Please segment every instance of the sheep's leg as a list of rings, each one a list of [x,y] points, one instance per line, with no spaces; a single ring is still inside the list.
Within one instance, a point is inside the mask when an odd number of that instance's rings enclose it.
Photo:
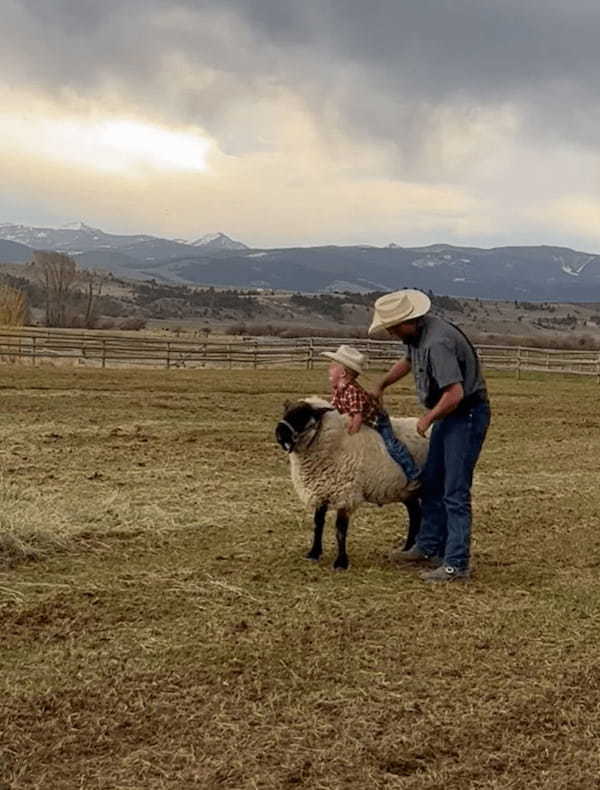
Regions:
[[[315,510],[314,519],[314,528],[313,543],[310,551],[306,554],[306,558],[317,561],[319,560],[322,554],[322,538],[326,515],[328,507],[327,502]]]
[[[419,497],[414,497],[404,502],[408,512],[409,524],[407,536],[403,551],[405,551],[411,548],[414,544],[421,525],[421,505]]]
[[[338,554],[333,566],[336,570],[340,569],[344,570],[348,568],[349,562],[346,550],[346,539],[349,520],[349,514],[344,510],[338,510],[336,520],[336,533],[338,548]]]

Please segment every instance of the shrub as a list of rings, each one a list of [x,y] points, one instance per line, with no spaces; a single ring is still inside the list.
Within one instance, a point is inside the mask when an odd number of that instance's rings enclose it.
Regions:
[[[313,337],[342,338],[367,338],[367,331],[366,327],[355,327],[349,326],[328,328],[324,327],[304,326],[269,325],[249,324],[233,324],[226,328],[226,333],[233,335],[264,336],[287,338]]]
[[[553,334],[526,336],[500,334],[496,333],[478,333],[469,331],[468,334],[472,342],[478,345],[497,345],[570,350],[600,350],[600,341],[589,335],[571,335]]]
[[[343,321],[344,316],[343,311],[343,303],[348,300],[327,294],[312,295],[310,296],[298,293],[290,296],[290,304],[299,307],[305,308],[312,312],[331,318],[337,321]]]
[[[226,333],[232,335],[241,335],[248,334],[245,324],[233,324],[226,329]]]
[[[115,319],[103,317],[96,320],[94,328],[100,330],[109,330],[115,328]]]
[[[128,317],[130,318],[125,318],[118,322],[118,328],[124,330],[129,330],[138,331],[146,327],[146,319],[139,317]]]
[[[22,326],[28,323],[30,316],[28,302],[26,294],[22,290],[6,285],[0,285],[0,325],[7,326]]]
[[[186,313],[193,314],[218,314],[225,310],[232,310],[250,316],[256,314],[259,309],[259,303],[254,295],[232,289],[218,290],[212,288],[200,289],[182,285],[159,284],[153,281],[134,284],[134,298],[136,303],[142,307],[146,307],[152,303],[162,302],[163,309],[179,304],[179,311],[177,315]],[[170,314],[163,317],[171,317]]]

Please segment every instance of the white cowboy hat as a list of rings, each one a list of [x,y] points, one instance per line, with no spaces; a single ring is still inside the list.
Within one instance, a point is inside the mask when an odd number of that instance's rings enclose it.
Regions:
[[[321,352],[321,355],[327,357],[360,374],[362,373],[362,367],[365,362],[365,355],[352,346],[344,345],[340,345],[335,352]]]
[[[376,300],[374,307],[374,315],[372,323],[368,331],[369,336],[386,334],[386,330],[405,321],[416,319],[426,314],[432,305],[428,296],[421,291],[413,289],[405,289],[386,294]]]

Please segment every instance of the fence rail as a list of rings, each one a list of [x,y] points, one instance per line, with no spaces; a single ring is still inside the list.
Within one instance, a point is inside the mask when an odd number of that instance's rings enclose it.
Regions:
[[[343,340],[338,338],[246,339],[235,341],[165,339],[146,335],[136,336],[88,331],[49,329],[5,329],[0,330],[0,359],[7,362],[23,361],[27,364],[36,365],[54,361],[95,367],[146,366],[172,368],[198,368],[225,367],[232,368],[297,367],[312,369],[319,363],[327,364],[320,352],[334,350]],[[479,345],[477,350],[484,368],[512,370],[518,379],[525,370],[592,376],[600,383],[600,351],[573,351],[516,346]],[[346,341],[368,354],[367,370],[388,367],[399,355],[399,342],[350,339]]]

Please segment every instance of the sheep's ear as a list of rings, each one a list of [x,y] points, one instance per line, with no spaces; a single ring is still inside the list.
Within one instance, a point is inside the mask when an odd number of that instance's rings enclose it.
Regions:
[[[286,399],[283,404],[283,414],[285,415],[293,405],[291,401],[288,399]]]

